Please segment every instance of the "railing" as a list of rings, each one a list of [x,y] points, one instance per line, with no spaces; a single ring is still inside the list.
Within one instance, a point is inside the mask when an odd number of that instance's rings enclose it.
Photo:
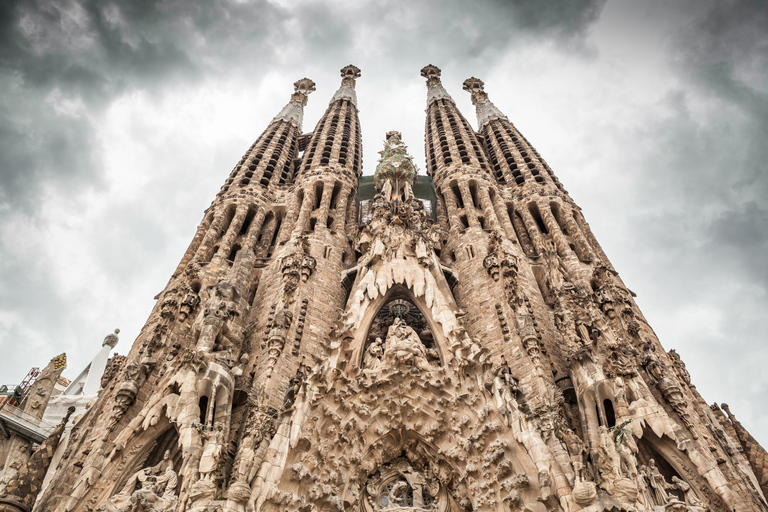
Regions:
[[[39,444],[48,437],[56,426],[21,410],[21,409],[6,403],[0,412],[0,419],[7,430],[14,432],[24,437],[31,439]]]

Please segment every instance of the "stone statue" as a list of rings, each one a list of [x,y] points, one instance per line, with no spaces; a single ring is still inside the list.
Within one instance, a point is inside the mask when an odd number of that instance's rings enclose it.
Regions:
[[[106,336],[103,341],[102,346],[110,346],[110,348],[114,348],[117,344],[119,340],[118,335],[120,333],[120,329],[116,328],[113,333]]]
[[[578,435],[576,435],[571,429],[567,428],[560,434],[570,457],[574,472],[576,482],[582,481],[584,477],[585,457],[587,451],[585,445]]]
[[[219,466],[224,452],[224,434],[222,424],[217,424],[213,431],[203,435],[208,438],[200,460],[199,469],[201,479],[208,480],[214,480],[215,473]]]
[[[177,501],[176,490],[179,478],[173,468],[173,464],[170,458],[170,452],[166,451],[161,462],[154,466],[142,469],[134,474],[127,482],[119,493],[112,497],[108,502],[120,512],[162,512],[174,510]]]
[[[191,288],[188,288],[179,308],[179,319],[182,321],[186,320],[196,308],[200,301],[199,295]]]
[[[432,368],[428,362],[426,350],[415,331],[400,318],[395,318],[394,322],[388,329],[386,341],[384,347],[384,362],[390,366],[402,365],[410,365],[425,370],[431,370]]]
[[[215,286],[211,297],[206,303],[203,309],[202,318],[197,321],[195,329],[199,334],[199,339],[197,343],[197,350],[204,352],[212,351],[218,345],[219,349],[234,345],[234,342],[239,341],[239,337],[230,328],[229,322],[239,314],[236,303],[236,290],[230,283],[222,282]]]
[[[660,382],[664,377],[665,369],[663,364],[656,353],[656,347],[649,341],[644,344],[641,356],[641,363],[646,370],[648,374],[654,381],[653,383]]]
[[[669,496],[666,490],[669,486],[664,477],[659,471],[654,459],[650,459],[646,471],[647,471],[646,475],[654,501],[657,505],[662,506],[666,505],[669,501]]]
[[[366,370],[371,372],[376,371],[381,363],[381,358],[383,355],[383,342],[381,338],[377,337],[374,342],[370,344],[366,351],[363,362],[363,365]]]
[[[493,381],[495,394],[497,398],[497,406],[505,419],[505,423],[509,426],[511,422],[512,414],[518,410],[519,405],[515,395],[519,392],[518,381],[512,376],[508,367],[505,365],[498,368]]]
[[[399,474],[405,479],[413,494],[413,508],[422,509],[424,508],[424,496],[423,498],[424,488],[427,483],[422,474],[415,470],[406,462],[401,462],[397,467]]]
[[[689,512],[706,512],[710,510],[708,506],[701,501],[696,495],[689,484],[676,476],[672,476],[672,483],[671,487],[680,490],[684,496],[684,500]]]

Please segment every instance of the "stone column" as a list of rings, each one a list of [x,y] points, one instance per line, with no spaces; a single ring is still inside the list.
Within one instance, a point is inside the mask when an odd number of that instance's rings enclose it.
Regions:
[[[322,182],[324,183],[319,210],[316,223],[316,230],[327,230],[327,221],[329,214],[329,210],[334,186],[334,182]]]
[[[494,208],[494,205],[490,197],[488,186],[478,186],[478,191],[479,201],[486,217],[489,227],[493,229],[500,229],[501,227],[499,219]]]
[[[464,211],[467,217],[469,227],[479,226],[479,222],[477,216],[477,212],[474,205],[467,181],[463,181],[458,184],[464,205]]]
[[[297,235],[308,229],[309,225],[309,219],[315,199],[315,188],[313,184],[309,186],[305,186],[304,190],[305,192],[296,223],[292,235]]]

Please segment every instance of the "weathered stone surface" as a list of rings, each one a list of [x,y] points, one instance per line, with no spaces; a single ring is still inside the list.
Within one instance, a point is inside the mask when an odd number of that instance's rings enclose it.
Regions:
[[[421,72],[427,80],[426,156],[436,200],[416,194],[416,169],[398,132],[389,132],[375,178],[374,197],[357,197],[362,151],[355,90],[359,69],[349,65],[342,70],[342,84],[312,133],[301,135],[302,110],[315,83],[303,78],[286,106],[242,158],[207,211],[187,251],[126,359],[112,368],[99,397],[80,422],[50,483],[35,504],[38,511],[221,511],[225,512],[542,511],[765,511],[765,453],[733,418],[705,406],[677,353],[666,353],[598,244],[577,207],[542,157],[490,100],[476,77],[463,83],[478,111],[479,134],[472,130],[441,83],[439,69],[429,65]]]

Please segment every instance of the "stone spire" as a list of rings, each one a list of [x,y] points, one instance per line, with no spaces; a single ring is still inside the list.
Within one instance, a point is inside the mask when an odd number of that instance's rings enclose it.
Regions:
[[[289,102],[273,120],[284,120],[293,123],[301,130],[303,118],[303,109],[307,103],[309,94],[316,90],[315,82],[308,78],[304,78],[294,83],[295,92],[293,93]]]
[[[487,94],[484,90],[484,82],[478,78],[472,77],[464,81],[463,85],[463,89],[471,94],[471,102],[475,105],[478,124],[478,130],[481,130],[484,125],[491,119],[503,119],[507,120],[507,118],[488,98]]]
[[[42,487],[43,481],[70,416],[74,413],[76,407],[69,407],[65,416],[49,436],[32,455],[25,465],[21,468],[15,478],[8,483],[4,493],[0,498],[0,510],[7,511],[30,511],[33,507],[38,494]]]
[[[436,100],[441,99],[446,99],[454,103],[454,101],[448,93],[443,87],[440,80],[441,70],[437,67],[430,64],[421,69],[421,75],[427,79],[427,107]]]
[[[355,80],[361,76],[360,69],[353,65],[349,65],[341,69],[342,82],[340,87],[333,96],[330,103],[333,103],[338,100],[343,99],[347,99],[357,107],[357,99],[355,89]]]

